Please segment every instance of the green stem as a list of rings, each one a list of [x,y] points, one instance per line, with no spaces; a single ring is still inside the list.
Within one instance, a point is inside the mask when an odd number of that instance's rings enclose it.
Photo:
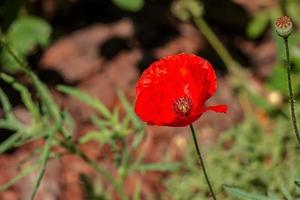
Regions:
[[[294,130],[297,140],[300,146],[300,136],[299,131],[296,114],[295,111],[295,99],[292,86],[291,73],[291,69],[290,58],[288,42],[288,38],[284,38],[285,49],[286,53],[286,59],[285,66],[286,64],[287,77],[289,92],[290,101],[290,105],[291,117]]]
[[[41,183],[43,177],[46,171],[47,164],[49,159],[50,152],[54,137],[55,132],[58,130],[62,123],[58,122],[52,128],[48,129],[47,133],[45,134],[48,138],[44,147],[42,151],[41,159],[41,163],[42,167],[41,171],[40,171],[38,176],[35,181],[33,186],[33,190],[30,197],[30,200],[34,200],[37,192]]]
[[[122,200],[128,200],[128,198],[125,192],[122,187],[122,185],[117,182],[105,168],[101,167],[101,165],[94,160],[91,159],[82,151],[72,142],[68,142],[68,143],[63,145],[69,152],[74,153],[80,157],[82,159],[99,174],[105,178],[109,181],[120,196]]]
[[[198,145],[196,136],[194,128],[192,124],[190,124],[191,134],[192,132],[193,139],[196,149],[198,157],[199,160],[201,165],[202,169],[203,172],[208,186],[211,194],[212,198],[215,200],[217,199],[215,194],[214,192],[208,176],[205,165],[204,166],[204,161],[202,157],[200,149]]]
[[[17,53],[16,53],[6,41],[5,38],[1,38],[0,40],[1,46],[3,46],[13,58],[19,65],[23,71],[31,80],[36,89],[39,94],[41,98],[45,104],[48,111],[53,117],[56,121],[59,120],[59,109],[58,109],[54,106],[55,104],[46,87],[32,71],[30,71],[30,69],[29,65],[25,61],[18,57]]]
[[[238,69],[238,65],[227,50],[222,43],[215,34],[202,17],[193,17],[193,19],[198,28],[209,43],[216,52],[219,55],[223,62],[227,67],[229,72],[235,75],[235,74],[239,74],[238,71],[241,71]]]
[[[41,170],[35,182],[34,183],[33,190],[31,194],[30,199],[32,200],[34,199],[39,187],[45,172],[49,156],[55,133],[61,123],[59,116],[59,112],[58,109],[53,109],[53,102],[46,88],[40,81],[36,75],[31,71],[30,72],[28,64],[21,59],[20,59],[16,53],[5,40],[6,39],[2,38],[0,40],[1,46],[3,46],[17,63],[18,63],[21,68],[25,73],[27,75],[30,77],[37,90],[45,104],[49,112],[54,118],[56,122],[55,123],[56,125],[52,128],[47,130],[47,135],[46,133],[47,140],[41,156],[42,169]]]
[[[8,52],[19,65],[27,74],[29,67],[28,64],[23,61],[23,60],[18,57],[16,52],[12,49],[5,39],[4,37],[0,39],[1,43],[1,44]]]

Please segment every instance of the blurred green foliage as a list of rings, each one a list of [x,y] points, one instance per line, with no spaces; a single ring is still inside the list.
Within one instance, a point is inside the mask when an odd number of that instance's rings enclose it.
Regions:
[[[143,6],[144,4],[144,0],[112,0],[112,1],[114,4],[122,9],[135,12],[140,10]]]
[[[262,127],[259,122],[254,119],[249,118],[242,123],[223,133],[216,143],[207,150],[206,157],[206,165],[209,170],[210,177],[212,181],[217,194],[219,194],[220,199],[241,199],[248,200],[261,199],[258,197],[266,195],[265,199],[295,199],[300,196],[300,191],[293,181],[298,181],[300,177],[300,169],[296,167],[300,165],[299,151],[294,140],[289,120],[282,117],[277,117],[273,123],[272,130],[266,130],[266,127]],[[190,145],[190,153],[186,154],[184,169],[182,173],[173,174],[171,178],[166,181],[166,185],[168,189],[168,195],[173,199],[188,200],[205,199],[208,190],[202,174],[199,172],[199,168],[195,161],[195,153],[192,145]],[[228,195],[224,190],[225,184],[227,187]],[[254,193],[247,193],[250,191]]]
[[[15,20],[9,27],[5,35],[7,41],[10,45],[16,52],[16,53],[20,58],[24,59],[31,53],[39,46],[44,47],[49,43],[50,37],[52,30],[51,26],[44,20],[40,18],[31,16],[24,16],[26,17],[21,17]],[[5,71],[15,71],[19,70],[19,66],[5,48],[1,50],[0,58],[0,62]]]
[[[172,2],[171,6],[171,10],[174,15],[178,18],[183,21],[188,21],[194,16],[200,17],[203,13],[203,6],[201,2],[202,1],[194,0],[176,0]]]
[[[268,79],[265,86],[271,90],[275,90],[280,92],[287,97],[288,93],[287,86],[286,71],[284,66],[285,52],[284,44],[281,38],[277,35],[273,25],[277,17],[284,14],[290,16],[294,24],[294,29],[293,33],[289,38],[290,51],[292,63],[293,77],[293,87],[297,94],[299,93],[300,71],[300,49],[299,45],[300,41],[300,32],[298,28],[296,28],[300,26],[300,12],[298,12],[300,9],[300,2],[297,0],[286,0],[279,6],[275,6],[271,9],[263,9],[259,12],[255,13],[251,21],[249,22],[247,30],[247,36],[252,39],[257,39],[261,37],[266,33],[271,31],[272,37],[276,44],[277,51],[277,61],[271,75]]]
[[[264,10],[257,13],[256,13],[250,22],[248,26],[246,32],[247,30],[247,35],[252,39],[256,39],[259,37],[266,31],[271,19],[270,18],[270,11],[268,10]]]
[[[7,48],[1,48],[0,57],[1,71],[24,73],[31,82],[33,89],[23,84],[12,75],[1,72],[0,79],[9,84],[20,94],[22,102],[31,119],[30,123],[25,124],[18,119],[12,111],[12,106],[6,93],[0,87],[0,103],[5,115],[0,120],[0,128],[9,130],[14,133],[0,144],[0,153],[4,153],[11,149],[16,148],[34,140],[45,139],[45,146],[37,149],[28,156],[29,160],[33,156],[39,158],[29,166],[21,167],[19,174],[6,183],[0,186],[0,191],[4,191],[24,177],[39,169],[39,175],[35,182],[33,195],[38,188],[46,167],[48,159],[55,159],[64,155],[50,151],[52,146],[61,146],[71,153],[79,156],[110,182],[124,199],[129,199],[123,192],[126,177],[135,172],[144,173],[151,171],[166,171],[171,172],[171,177],[165,180],[166,193],[160,196],[178,200],[207,199],[208,190],[195,158],[194,146],[190,145],[183,162],[173,162],[167,157],[159,163],[142,163],[143,155],[133,156],[133,150],[139,146],[145,137],[144,124],[137,118],[130,102],[122,92],[118,92],[118,96],[121,103],[112,110],[107,109],[102,102],[72,87],[60,85],[57,90],[78,99],[96,110],[90,121],[97,128],[78,138],[74,138],[75,126],[72,116],[66,111],[60,109],[53,99],[48,88],[29,68],[26,62],[27,57],[40,47],[44,48],[50,43],[51,39],[52,28],[47,21],[23,11],[26,0],[14,1],[6,0],[0,13],[5,19],[1,26],[1,37],[11,48],[19,59],[18,61]],[[209,174],[218,195],[225,200],[237,199],[252,200],[263,200],[300,199],[300,190],[294,182],[300,180],[299,155],[291,130],[291,126],[286,113],[286,103],[278,114],[268,116],[273,124],[268,127],[263,126],[261,122],[248,116],[242,123],[223,133],[217,142],[207,150],[205,158]],[[283,59],[284,52],[283,43],[271,27],[276,18],[284,11],[293,19],[296,27],[300,27],[300,0],[286,0],[283,8],[276,7],[255,13],[246,30],[247,36],[255,42],[267,34],[271,34],[277,46],[277,62],[271,75],[265,83],[265,88],[278,91],[287,98],[286,76]],[[113,152],[113,159],[119,179],[115,180],[108,170],[96,161],[90,159],[77,149],[78,145],[86,143],[94,140],[101,145],[109,145]],[[204,13],[204,2],[195,0],[175,0],[170,6],[173,13],[177,18],[183,21],[188,21],[195,17],[202,17]],[[106,191],[100,179],[82,174],[81,180],[86,199],[112,199],[111,191]],[[300,29],[296,29],[290,38],[291,54],[293,62],[294,82],[294,89],[299,96],[300,68]],[[116,6],[127,11],[136,12],[140,11],[145,4],[145,0],[111,0]],[[274,109],[265,98],[249,93],[248,97],[253,104],[270,114]],[[141,184],[135,188],[133,199],[140,200]],[[127,144],[126,139],[129,135],[133,135],[133,141]]]
[[[25,59],[40,47],[45,48],[49,44],[50,40],[50,36],[52,32],[52,28],[48,22],[41,18],[37,16],[30,15],[26,10],[26,4],[29,2],[26,0],[16,0],[14,1],[6,0],[0,3],[0,17],[4,19],[0,23],[0,36],[3,40],[4,37],[6,41],[10,45],[15,52],[18,57]],[[0,69],[9,72],[17,72],[20,70],[20,66],[8,52],[6,48],[0,48]]]

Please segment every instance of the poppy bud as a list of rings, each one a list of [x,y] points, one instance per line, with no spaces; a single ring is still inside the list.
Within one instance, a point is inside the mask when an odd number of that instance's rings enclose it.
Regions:
[[[275,24],[275,28],[278,35],[282,37],[286,38],[292,33],[293,29],[293,24],[291,20],[288,16],[281,16],[283,17],[279,17],[276,21]]]

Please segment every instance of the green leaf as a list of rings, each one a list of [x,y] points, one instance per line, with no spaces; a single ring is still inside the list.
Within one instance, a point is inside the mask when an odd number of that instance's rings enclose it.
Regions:
[[[267,100],[260,96],[255,94],[249,93],[249,97],[255,104],[256,105],[261,108],[268,112],[272,111],[273,109],[274,111],[274,108]]]
[[[41,164],[41,169],[39,172],[38,176],[37,176],[33,185],[33,189],[31,192],[30,199],[33,200],[41,183],[43,177],[45,173],[48,161],[50,157],[51,149],[54,139],[54,135],[62,126],[62,122],[60,121],[56,121],[56,123],[51,127],[47,129],[45,134],[47,138],[46,142],[42,150],[40,158],[39,157]]]
[[[14,147],[15,143],[21,138],[21,134],[17,133],[14,133],[14,134],[9,137],[9,138],[4,141],[5,142],[0,143],[0,154],[1,154],[6,151],[13,147]]]
[[[140,172],[155,171],[174,171],[178,170],[181,166],[181,164],[179,163],[151,163],[147,164],[138,164],[132,167],[131,170],[140,171]]]
[[[141,186],[142,185],[138,182],[134,192],[133,199],[134,200],[140,200]]]
[[[120,8],[126,10],[134,12],[138,11],[142,8],[144,4],[144,0],[112,0],[113,3]]]
[[[46,21],[40,18],[31,16],[21,17],[19,19],[15,20],[13,24],[9,28],[6,37],[6,39],[10,46],[15,50],[17,55],[21,58],[24,59],[27,55],[33,51],[35,47],[39,45],[45,47],[49,42],[51,31],[52,33],[51,27]],[[3,49],[1,53],[1,61],[7,70],[17,70],[19,67],[15,60],[13,58],[7,51],[8,50]]]
[[[97,116],[96,115],[92,115],[91,118],[92,123],[100,130],[105,129],[105,128],[110,126],[110,122],[106,120],[101,119]]]
[[[6,129],[14,131],[17,131],[19,128],[19,124],[16,124],[16,121],[4,120],[0,120],[0,129]]]
[[[275,66],[271,75],[267,81],[267,86],[270,88],[274,90],[278,90],[279,91],[285,95],[288,96],[289,94],[288,86],[287,77],[286,67],[281,65],[276,65],[278,66]],[[299,76],[295,76],[292,74],[293,77],[292,82],[292,86],[294,91],[298,91],[299,85],[297,80],[296,82],[296,78],[300,77]]]
[[[11,120],[14,120],[15,119],[12,113],[11,106],[11,105],[7,96],[1,88],[0,89],[0,102],[6,117]]]
[[[37,76],[37,75],[30,71],[28,72],[40,98],[41,98],[42,106],[45,106],[48,113],[50,115],[57,121],[61,121],[61,119],[60,110],[58,106],[54,101],[50,92],[46,85],[42,82],[40,80]]]
[[[24,54],[29,52],[33,50],[34,46],[38,44],[44,47],[48,44],[51,32],[51,28],[49,24],[44,20],[40,18],[31,16],[27,16],[29,17],[22,17],[15,21],[10,27],[8,31],[7,38],[18,52]]]
[[[31,97],[31,95],[29,91],[25,86],[21,84],[11,76],[10,76],[7,74],[1,73],[0,76],[1,79],[10,84],[14,89],[20,93],[22,101],[28,110],[32,115],[35,120],[38,121],[40,117],[39,109],[37,105],[34,102]],[[1,90],[0,92],[1,94]]]
[[[229,186],[224,186],[227,192],[233,196],[244,200],[273,200],[275,199],[270,199],[270,198],[253,193],[249,193],[242,190],[241,189]]]
[[[114,107],[114,108],[112,112],[112,116],[110,120],[110,121],[113,125],[117,125],[119,122],[119,116],[120,118],[119,114],[120,110],[118,106]]]
[[[85,143],[91,141],[97,141],[103,143],[108,143],[111,139],[111,133],[107,130],[106,129],[101,131],[91,131],[87,133],[81,137],[80,136],[79,143]]]
[[[7,182],[1,185],[0,186],[0,191],[4,191],[10,187],[11,186],[15,184],[20,181],[20,180],[33,172],[38,169],[39,165],[36,163],[34,164],[29,166],[24,169],[17,175],[13,178]]]
[[[117,92],[118,96],[122,105],[126,111],[127,114],[131,120],[134,127],[138,131],[143,129],[144,127],[144,125],[139,119],[135,113],[133,108],[132,106],[126,97],[123,92],[119,91]]]
[[[64,112],[63,110],[63,117],[65,125],[66,130],[65,133],[70,134],[67,136],[71,137],[73,135],[69,135],[75,132],[75,124],[74,120],[72,116],[69,112],[65,110]]]
[[[90,106],[95,109],[105,117],[108,119],[112,118],[111,117],[111,113],[100,100],[96,99],[85,93],[79,90],[72,87],[60,85],[57,88],[58,91],[65,93],[74,97],[86,104]]]
[[[287,95],[288,93],[287,86],[286,69],[282,66],[278,65],[280,66],[275,66],[270,77],[269,78],[267,82],[267,85],[274,90],[278,90]]]
[[[81,181],[84,194],[84,199],[95,200],[106,200],[105,194],[102,192],[101,194],[97,194],[95,190],[95,187],[92,181],[89,177],[84,174],[80,174],[80,179]]]
[[[270,16],[268,11],[264,10],[256,14],[252,20],[250,22],[247,28],[247,34],[250,38],[255,39],[261,36],[266,29],[269,23]]]
[[[290,192],[286,186],[287,185],[282,184],[281,189],[282,194],[285,196],[287,200],[293,200],[293,198]]]

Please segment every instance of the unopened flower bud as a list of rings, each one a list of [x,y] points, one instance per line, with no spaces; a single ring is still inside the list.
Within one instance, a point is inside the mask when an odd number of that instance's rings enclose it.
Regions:
[[[291,20],[288,16],[281,16],[283,17],[279,17],[276,21],[275,24],[275,28],[278,35],[282,37],[286,38],[292,33],[293,29],[293,24]]]

